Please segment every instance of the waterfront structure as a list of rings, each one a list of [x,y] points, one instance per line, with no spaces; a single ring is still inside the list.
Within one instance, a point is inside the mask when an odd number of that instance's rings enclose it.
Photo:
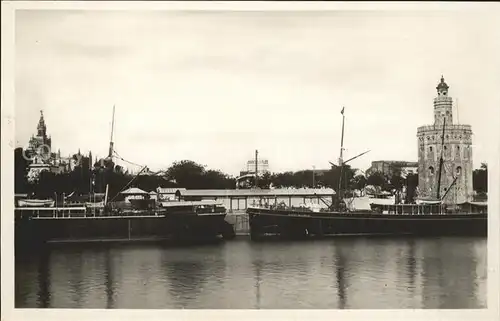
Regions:
[[[472,132],[471,125],[453,124],[453,100],[448,94],[449,87],[442,76],[437,88],[437,95],[434,99],[434,124],[422,126],[417,129],[418,147],[418,163],[419,183],[418,188],[419,198],[443,198],[443,202],[448,204],[472,201],[473,192],[472,179]],[[444,162],[440,164],[441,154]]]
[[[126,203],[130,203],[131,200],[138,199],[144,199],[149,193],[140,189],[135,187],[132,187],[120,193],[120,194],[124,196],[124,200]]]
[[[314,189],[306,188],[294,189],[280,188],[278,189],[245,189],[225,190],[221,189],[205,190],[192,190],[180,189],[176,191],[177,199],[188,201],[215,200],[221,202],[228,210],[228,214],[235,213],[244,213],[249,206],[261,204],[276,205],[283,203],[290,206],[300,206],[300,204],[312,203],[317,204],[325,208],[327,206],[323,203],[322,199],[330,202],[335,193],[334,189],[328,188],[318,188]]]
[[[156,189],[156,193],[158,196],[158,200],[161,201],[173,201],[177,199],[176,192],[180,191],[184,191],[187,189],[183,188],[165,188],[159,187]]]
[[[389,175],[395,170],[400,170],[403,176],[410,173],[415,174],[418,172],[418,162],[401,161],[381,160],[376,161],[372,161],[370,168],[366,170],[366,175],[370,175],[376,172],[378,172],[385,176]]]

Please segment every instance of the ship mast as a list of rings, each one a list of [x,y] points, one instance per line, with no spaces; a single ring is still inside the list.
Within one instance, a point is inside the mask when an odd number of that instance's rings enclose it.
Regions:
[[[343,107],[341,111],[342,117],[342,123],[341,142],[340,153],[338,162],[340,167],[339,179],[338,190],[338,196],[339,202],[340,204],[341,196],[341,189],[343,170],[343,154],[344,146],[343,148],[344,134],[344,130],[345,118],[344,111],[345,107]]]
[[[443,122],[442,141],[441,146],[441,150],[439,164],[438,180],[437,185],[437,200],[440,200],[440,194],[441,182],[443,163],[444,163],[443,156],[444,146],[445,134],[445,130],[446,120],[444,117]]]
[[[355,156],[345,161],[343,159],[343,154],[344,146],[343,148],[345,121],[345,117],[344,113],[345,107],[343,107],[341,111],[342,117],[343,117],[342,121],[342,125],[341,142],[340,154],[338,162],[340,168],[339,179],[337,197],[338,202],[337,206],[341,206],[340,205],[342,198],[341,191],[342,193],[342,183],[343,169],[344,165],[353,160],[369,152],[370,152],[370,150],[366,151]],[[333,167],[337,166],[331,162],[330,163]],[[347,186],[347,182],[345,182],[346,187]]]
[[[113,149],[114,144],[113,141],[114,125],[115,109],[115,105],[113,105],[112,123],[111,132],[110,142],[108,156],[111,160],[112,159],[114,150]]]
[[[258,150],[256,150],[255,153],[255,188],[258,188]]]

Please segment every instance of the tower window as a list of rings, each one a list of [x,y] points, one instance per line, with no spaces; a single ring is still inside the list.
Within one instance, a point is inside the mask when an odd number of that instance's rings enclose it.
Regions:
[[[435,167],[431,166],[427,169],[429,169],[430,174],[434,174],[434,168]]]
[[[442,147],[445,149],[443,150],[447,150],[447,146]]]
[[[430,152],[434,151],[433,150],[432,146],[430,146],[429,149]]]
[[[456,149],[459,150],[460,150],[460,146],[456,146]]]

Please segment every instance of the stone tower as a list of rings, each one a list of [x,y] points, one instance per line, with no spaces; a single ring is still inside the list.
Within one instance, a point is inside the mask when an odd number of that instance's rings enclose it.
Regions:
[[[421,126],[417,129],[418,145],[418,156],[419,198],[426,199],[444,198],[443,202],[447,204],[471,201],[473,192],[472,179],[472,131],[470,125],[463,125],[453,124],[452,98],[448,96],[448,86],[442,76],[437,88],[437,95],[434,99],[434,125]],[[439,178],[440,160],[442,154],[443,159],[440,183]],[[438,185],[440,186],[438,194]]]

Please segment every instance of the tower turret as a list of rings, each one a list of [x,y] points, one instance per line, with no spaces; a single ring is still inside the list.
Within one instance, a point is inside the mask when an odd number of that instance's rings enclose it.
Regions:
[[[437,96],[434,100],[434,124],[439,126],[443,124],[445,118],[446,120],[446,124],[450,125],[453,124],[452,109],[452,98],[448,96],[448,91],[449,87],[446,83],[442,75],[440,82],[436,88],[437,92]]]

